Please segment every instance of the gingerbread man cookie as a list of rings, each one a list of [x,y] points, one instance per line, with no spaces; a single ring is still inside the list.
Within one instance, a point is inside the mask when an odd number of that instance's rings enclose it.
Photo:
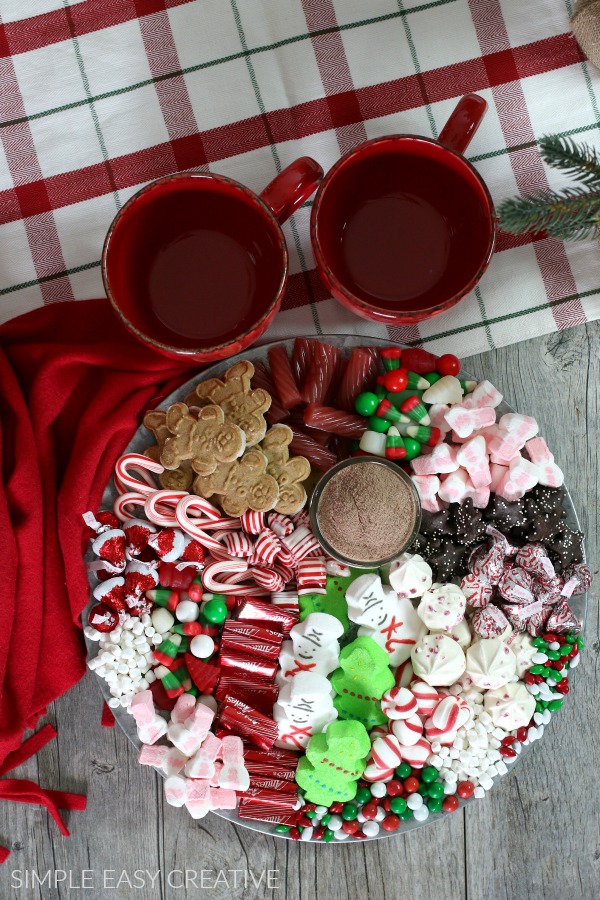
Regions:
[[[147,429],[153,432],[157,443],[145,449],[143,454],[157,462],[161,462],[161,456],[165,441],[171,436],[170,432],[166,423],[166,412],[162,410],[151,410],[145,414],[143,423]],[[166,470],[157,477],[162,489],[172,490],[189,491],[192,485],[194,474],[191,460],[184,460],[176,470]]]
[[[307,493],[302,483],[309,477],[311,470],[309,461],[303,457],[289,457],[289,445],[294,437],[290,426],[278,424],[269,429],[261,443],[261,448],[268,460],[267,472],[274,477],[279,486],[279,499],[275,507],[277,512],[287,515],[295,514],[303,508],[307,499]]]
[[[197,419],[184,403],[175,403],[166,411],[166,422],[170,435],[165,441],[161,456],[161,463],[166,469],[175,470],[186,460],[191,460],[193,469],[197,474],[205,476],[212,474],[220,464],[232,462],[245,451],[245,435],[241,428],[231,422],[226,422],[223,410],[215,405],[209,405],[199,409]]]
[[[215,472],[203,477],[195,478],[193,488],[195,493],[208,499],[215,494],[220,495],[219,499],[222,509],[228,516],[239,517],[249,509],[264,512],[274,509],[279,497],[279,486],[274,477],[267,473],[268,460],[264,453],[255,448],[247,451],[241,459],[218,467]]]
[[[240,361],[226,371],[222,379],[213,378],[198,384],[195,390],[195,402],[201,406],[206,403],[217,404],[223,411],[227,421],[235,424],[243,430],[246,436],[246,446],[251,447],[259,443],[265,436],[267,424],[263,414],[271,407],[271,396],[263,389],[251,389],[251,380],[254,373],[254,367],[250,361]],[[194,402],[190,396],[189,401]]]

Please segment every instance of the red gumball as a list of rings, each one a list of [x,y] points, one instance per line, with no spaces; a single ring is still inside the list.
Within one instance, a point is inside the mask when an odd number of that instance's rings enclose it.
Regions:
[[[458,798],[454,795],[450,795],[445,798],[443,802],[442,807],[445,812],[452,812],[456,811],[459,807],[459,802]]]
[[[342,830],[346,833],[352,835],[356,833],[359,830],[360,824],[357,820],[353,820],[349,821],[344,821],[342,825]]]
[[[440,375],[445,376],[449,375],[457,376],[460,371],[461,365],[460,360],[455,355],[449,354],[443,354],[437,361],[436,366],[436,370]]]
[[[467,799],[473,794],[474,790],[474,786],[472,782],[468,781],[463,781],[458,784],[457,791],[458,796],[463,799]]]
[[[403,368],[400,368],[386,372],[383,376],[381,380],[387,392],[398,393],[406,389],[408,382],[407,370]]]

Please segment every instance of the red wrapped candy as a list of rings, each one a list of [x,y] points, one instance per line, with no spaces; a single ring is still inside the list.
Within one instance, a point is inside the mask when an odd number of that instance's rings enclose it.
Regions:
[[[273,708],[278,696],[279,688],[276,684],[271,684],[264,682],[253,682],[245,681],[241,686],[239,676],[222,675],[214,694],[217,700],[222,701],[228,695],[236,697],[249,706],[267,715],[271,715]]]
[[[251,622],[260,625],[269,627],[284,634],[288,634],[291,629],[299,620],[299,614],[286,611],[281,606],[274,606],[269,603],[250,596],[245,596],[237,599],[236,604],[232,612],[232,618],[241,621]]]
[[[276,660],[279,656],[283,635],[279,632],[243,621],[227,619],[222,632],[221,641],[222,652],[224,650],[244,653],[262,657],[271,660]]]
[[[556,573],[553,565],[543,545],[539,543],[529,543],[519,549],[515,559],[516,565],[520,567],[532,575],[547,581],[554,578]]]
[[[491,602],[493,595],[493,588],[487,580],[481,576],[473,573],[468,573],[462,580],[461,585],[461,589],[465,595],[467,603],[474,608],[479,609],[484,607]]]
[[[500,609],[493,604],[489,603],[475,614],[471,622],[472,629],[482,637],[486,638],[499,636],[505,631],[509,624],[508,619]]]
[[[546,630],[558,634],[564,634],[571,631],[580,632],[582,627],[581,622],[571,609],[566,599],[564,599],[554,607],[544,624]]]
[[[119,622],[119,617],[117,613],[103,604],[96,604],[90,610],[88,616],[88,621],[89,625],[98,631],[104,633],[112,632]]]
[[[223,706],[218,715],[218,724],[222,727],[264,750],[269,750],[273,745],[278,735],[278,724],[268,716],[251,707],[236,697],[228,694],[224,699]]]
[[[270,683],[274,681],[277,670],[277,660],[258,655],[254,656],[233,652],[228,648],[221,646],[219,659],[222,675],[230,678],[236,677],[242,688],[245,681],[255,682],[260,681]]]
[[[506,602],[522,605],[531,603],[535,600],[533,591],[534,585],[534,581],[530,574],[520,567],[516,566],[505,572],[498,583],[497,588],[500,595]]]

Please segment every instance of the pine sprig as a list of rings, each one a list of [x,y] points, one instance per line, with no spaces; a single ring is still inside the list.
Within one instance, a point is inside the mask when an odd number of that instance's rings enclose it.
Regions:
[[[579,182],[595,187],[600,187],[600,157],[595,149],[587,145],[578,145],[570,138],[557,135],[550,135],[542,138],[539,142],[541,156],[548,165],[566,172]]]
[[[513,234],[544,231],[550,236],[563,240],[578,240],[598,235],[600,230],[600,195],[583,188],[568,188],[561,191],[539,192],[505,200],[500,206],[498,210],[503,230]]]

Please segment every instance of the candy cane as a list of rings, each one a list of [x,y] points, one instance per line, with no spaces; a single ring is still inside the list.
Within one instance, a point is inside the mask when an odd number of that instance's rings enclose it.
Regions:
[[[203,584],[206,590],[211,592],[239,595],[243,595],[248,593],[248,585],[243,585],[236,583],[238,579],[240,575],[244,577],[248,571],[248,564],[246,560],[236,559],[216,561],[206,565],[203,574]],[[219,575],[226,575],[226,580],[221,580],[216,577]]]
[[[156,491],[146,498],[144,510],[147,518],[153,523],[163,527],[172,527],[177,525],[176,509],[180,500],[188,495],[182,491],[160,490],[162,491]]]
[[[184,494],[175,509],[176,520],[180,528],[212,552],[223,552],[223,548],[217,539],[208,534],[205,529],[214,527],[216,521],[220,516],[219,511],[204,499],[193,495]],[[188,517],[188,510],[193,510],[204,515],[208,517],[203,520],[199,519],[195,521]]]
[[[132,492],[122,494],[115,499],[113,506],[113,510],[118,519],[124,522],[137,517],[135,513],[131,513],[126,510],[128,506],[139,506],[144,507],[147,497],[142,493]]]
[[[156,486],[147,482],[147,477],[146,472],[152,472],[159,475],[165,471],[163,466],[159,463],[141,454],[132,453],[121,456],[117,462],[115,468],[116,483],[118,488],[123,487],[127,490],[132,490],[147,495],[151,495],[156,490]],[[139,480],[129,473],[130,468],[142,475],[143,480]]]

